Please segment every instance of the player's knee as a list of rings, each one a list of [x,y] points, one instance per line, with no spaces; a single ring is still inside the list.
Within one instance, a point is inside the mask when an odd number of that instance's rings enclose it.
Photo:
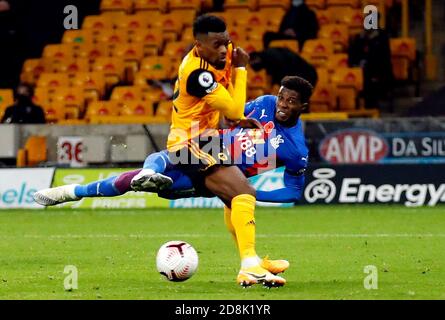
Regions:
[[[256,191],[249,183],[247,179],[246,178],[244,182],[233,186],[234,187],[230,188],[231,198],[233,198],[239,195],[246,194],[251,195],[255,197],[256,195]]]

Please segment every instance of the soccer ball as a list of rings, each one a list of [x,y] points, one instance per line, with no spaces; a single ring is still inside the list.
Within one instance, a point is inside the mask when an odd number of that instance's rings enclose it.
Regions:
[[[156,262],[158,272],[166,277],[170,281],[180,282],[188,279],[196,272],[198,265],[198,256],[196,250],[188,243],[184,241],[169,241],[161,246],[157,253]]]

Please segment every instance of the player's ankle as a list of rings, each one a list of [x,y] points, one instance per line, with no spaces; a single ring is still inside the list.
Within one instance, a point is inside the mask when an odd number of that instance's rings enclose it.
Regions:
[[[242,259],[241,264],[241,268],[244,269],[253,267],[261,265],[260,264],[260,262],[258,256],[254,255],[256,256],[247,257]]]

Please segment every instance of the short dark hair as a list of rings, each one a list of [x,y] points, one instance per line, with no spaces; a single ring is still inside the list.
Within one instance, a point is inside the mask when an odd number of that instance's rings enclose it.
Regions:
[[[17,95],[17,92],[20,87],[26,87],[29,92],[31,97],[33,96],[35,91],[34,86],[29,83],[25,82],[22,82],[18,84],[15,91],[15,95]]]
[[[220,18],[216,16],[206,14],[200,16],[194,21],[193,28],[193,34],[195,38],[198,34],[208,34],[209,32],[213,32],[218,33],[227,31],[226,30],[226,25],[224,21]]]
[[[283,78],[280,85],[290,90],[292,90],[298,92],[302,103],[308,103],[314,89],[311,83],[303,78],[296,76],[287,76]]]

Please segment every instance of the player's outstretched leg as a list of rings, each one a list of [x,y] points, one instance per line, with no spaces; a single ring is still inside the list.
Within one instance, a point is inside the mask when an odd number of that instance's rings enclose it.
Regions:
[[[75,201],[81,198],[76,196],[74,191],[77,185],[75,184],[70,185],[66,185],[58,187],[45,189],[38,191],[33,195],[34,200],[39,204],[45,206],[51,206],[59,204],[70,201]]]
[[[261,260],[257,255],[256,258],[261,267],[267,270],[275,275],[283,272],[288,269],[290,264],[287,260],[270,260],[268,256],[262,259]],[[224,205],[224,221],[227,228],[235,242],[237,246],[237,239],[235,229],[231,221],[231,209]]]
[[[86,197],[112,197],[121,195],[131,190],[130,185],[131,179],[140,172],[141,169],[122,173],[118,176],[114,176],[103,180],[95,181],[85,185],[78,185],[74,184],[40,190],[33,195],[34,200],[38,203],[44,206],[51,206],[71,201],[76,201]]]
[[[151,154],[146,158],[143,168],[132,180],[131,183],[131,188],[135,191],[157,192],[165,190],[171,187],[174,181],[169,177],[163,174],[167,168],[170,162],[169,163],[168,154],[164,151]]]

